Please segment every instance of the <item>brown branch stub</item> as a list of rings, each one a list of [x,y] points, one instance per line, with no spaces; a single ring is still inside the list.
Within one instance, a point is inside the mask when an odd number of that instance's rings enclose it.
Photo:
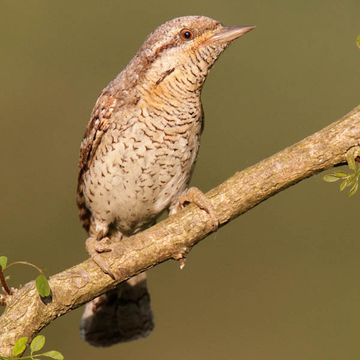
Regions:
[[[2,294],[0,294],[0,306],[5,306],[6,304],[6,296]]]
[[[12,293],[12,292],[8,285],[3,272],[2,268],[0,266],[0,282],[1,286],[7,295],[11,295]]]
[[[360,156],[359,158],[360,150],[360,146],[353,146],[347,151],[346,158],[348,160],[350,158],[354,159],[356,162],[360,161]]]
[[[207,213],[194,205],[190,205],[182,211],[147,230],[119,243],[115,250],[118,256],[111,259],[111,268],[120,278],[115,281],[103,273],[90,259],[49,278],[53,296],[53,302],[45,306],[40,300],[33,282],[27,284],[10,297],[4,313],[0,318],[0,355],[8,355],[17,338],[24,336],[31,338],[51,321],[114,287],[120,282],[130,277],[169,259],[175,259],[186,250],[190,250],[193,246],[211,232],[211,225]],[[302,180],[330,167],[346,161],[346,155],[350,149],[360,145],[360,107],[357,107],[342,119],[297,143],[243,171],[239,172],[206,194],[220,224],[224,224],[252,208],[273,195]]]

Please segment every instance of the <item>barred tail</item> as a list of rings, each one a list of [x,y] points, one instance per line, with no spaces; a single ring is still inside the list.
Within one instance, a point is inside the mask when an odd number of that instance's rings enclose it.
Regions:
[[[84,313],[81,320],[80,329],[81,337],[93,346],[109,346],[118,343],[134,340],[149,335],[154,326],[152,313],[150,305],[150,296],[147,289],[146,282],[146,274],[142,273],[121,284],[116,288],[86,304]]]

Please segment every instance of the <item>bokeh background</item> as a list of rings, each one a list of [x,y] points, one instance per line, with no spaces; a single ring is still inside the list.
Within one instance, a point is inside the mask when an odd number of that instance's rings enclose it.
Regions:
[[[77,218],[75,194],[79,145],[93,105],[101,89],[125,66],[149,33],[162,22],[177,16],[195,14],[211,16],[227,24],[257,24],[257,29],[236,42],[224,53],[211,72],[203,92],[206,125],[193,184],[207,191],[234,173],[282,149],[336,120],[360,103],[360,51],[354,43],[360,31],[360,2],[356,0],[298,0],[144,1],[100,1],[0,0],[0,156],[1,170],[0,185],[1,253],[13,260],[27,260],[45,268],[50,275],[85,259],[84,241],[86,237]],[[359,359],[360,301],[359,265],[360,247],[358,220],[360,195],[350,199],[338,192],[336,185],[324,183],[320,175],[307,180],[277,195],[226,226],[194,248],[183,272],[174,261],[166,263],[148,272],[157,329],[147,339],[106,349],[91,348],[79,338],[78,325],[82,309],[77,310],[57,320],[44,330],[48,342],[47,349],[55,348],[63,352],[66,359],[213,359],[348,359]],[[36,276],[31,270],[20,268],[11,270],[11,284],[24,283]]]

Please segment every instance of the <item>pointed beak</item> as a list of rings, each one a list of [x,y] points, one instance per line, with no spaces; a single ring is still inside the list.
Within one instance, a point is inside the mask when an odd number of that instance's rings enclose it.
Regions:
[[[211,41],[218,42],[230,42],[238,38],[247,33],[255,28],[255,26],[229,26],[227,27],[223,27],[214,33],[209,40]]]

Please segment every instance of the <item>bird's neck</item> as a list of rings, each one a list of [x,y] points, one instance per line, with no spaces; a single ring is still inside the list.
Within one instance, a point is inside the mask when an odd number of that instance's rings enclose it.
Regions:
[[[183,117],[185,124],[189,122],[188,115],[184,118],[184,114],[189,114],[198,120],[201,118],[201,102],[200,98],[203,85],[209,70],[209,64],[204,61],[192,53],[184,54],[176,59],[165,56],[160,56],[150,61],[141,54],[138,53],[124,70],[118,76],[113,82],[114,90],[120,97],[130,98],[137,102],[139,100],[138,105],[148,111],[175,117],[181,120]]]

